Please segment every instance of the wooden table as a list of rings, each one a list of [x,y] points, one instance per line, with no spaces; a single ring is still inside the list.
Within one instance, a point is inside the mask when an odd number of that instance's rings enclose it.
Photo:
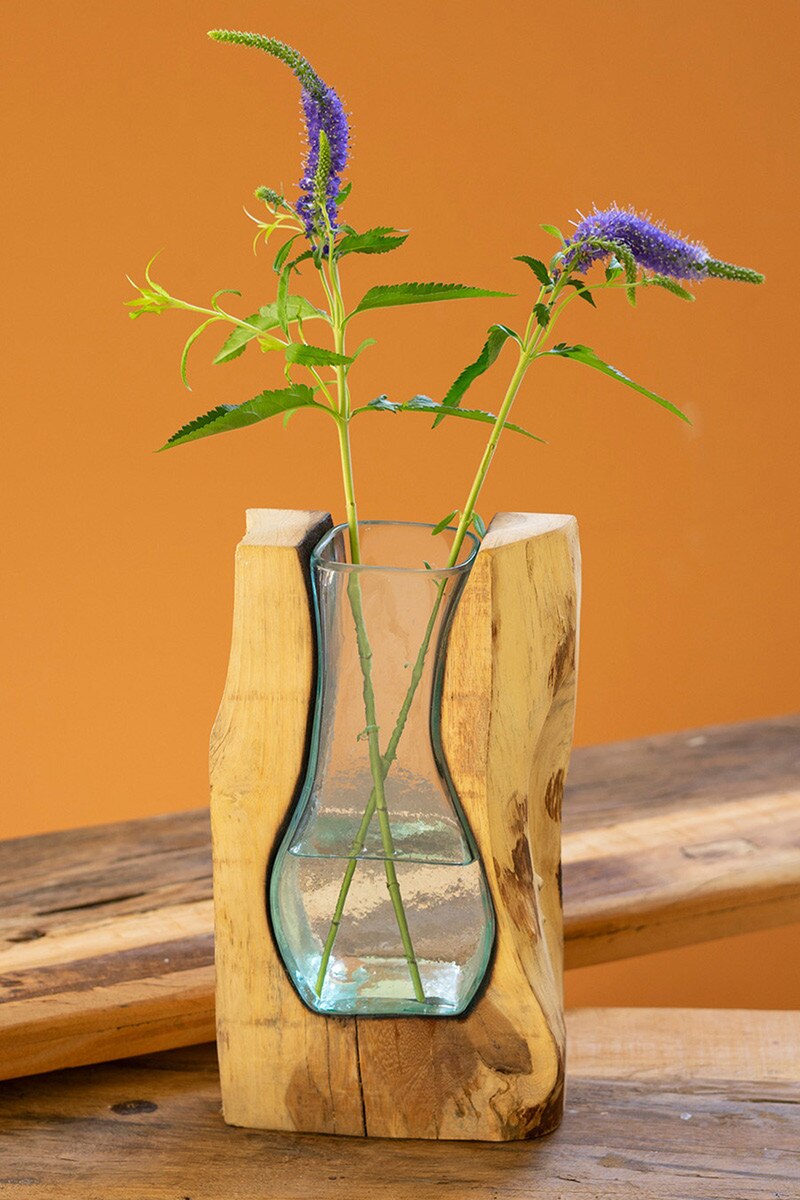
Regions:
[[[213,1038],[213,945],[207,816],[201,811],[0,843],[0,1078],[0,1197],[96,1200],[292,1200],[296,1197],[499,1200],[504,1197],[582,1200],[596,1197],[677,1200],[800,1200],[800,1014],[664,1010],[584,1010],[570,1014],[569,1088],[564,1126],[542,1143],[494,1145],[391,1142],[266,1134],[227,1128],[221,1120],[214,1047],[199,1044]],[[568,966],[579,966],[800,920],[800,716],[575,751],[564,815],[564,893]],[[104,1064],[31,1077],[33,1073],[97,1062]],[[145,1051],[150,1057],[107,1061]]]
[[[0,1084],[0,1197],[16,1200],[436,1200],[794,1200],[800,1195],[800,1018],[797,1014],[669,1010],[580,1010],[569,1015],[570,1059],[565,1120],[556,1134],[539,1142],[497,1144],[410,1142],[262,1133],[226,1127],[221,1120],[214,1046],[202,1046]]]

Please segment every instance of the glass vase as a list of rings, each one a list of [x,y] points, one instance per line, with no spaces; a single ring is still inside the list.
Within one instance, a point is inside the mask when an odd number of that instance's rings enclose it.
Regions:
[[[477,540],[468,535],[455,565],[447,566],[455,530],[447,529],[434,536],[430,525],[367,521],[360,525],[360,563],[349,561],[347,526],[335,527],[316,547],[310,560],[318,636],[318,684],[308,775],[269,873],[269,910],[275,938],[291,980],[304,1002],[315,1011],[333,1015],[456,1015],[467,1010],[487,970],[494,934],[493,910],[480,858],[442,755],[439,724],[440,694],[448,632],[457,601],[477,551]]]

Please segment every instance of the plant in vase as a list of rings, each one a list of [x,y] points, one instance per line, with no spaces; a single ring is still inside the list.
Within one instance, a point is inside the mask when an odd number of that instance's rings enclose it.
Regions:
[[[381,255],[399,249],[408,235],[391,226],[375,226],[359,233],[341,217],[351,186],[341,182],[348,162],[349,126],[341,100],[299,53],[273,38],[217,29],[212,39],[261,49],[289,66],[301,84],[307,151],[297,201],[263,186],[256,191],[266,213],[257,219],[256,243],[281,238],[273,264],[277,297],[246,317],[235,316],[219,291],[205,308],[175,297],[152,279],[150,263],[130,316],[181,308],[203,318],[184,344],[180,370],[185,383],[188,353],[204,330],[223,325],[229,333],[213,361],[226,364],[254,345],[281,364],[286,381],[238,405],[222,404],[192,420],[169,438],[164,449],[305,409],[332,420],[341,466],[346,522],[324,538],[311,557],[323,661],[308,780],[271,872],[270,903],[274,933],[292,980],[307,1006],[324,1013],[454,1015],[467,1010],[484,977],[493,944],[493,912],[485,877],[439,745],[436,710],[448,630],[455,604],[485,530],[477,511],[478,499],[504,428],[540,441],[508,418],[528,369],[542,357],[572,359],[613,378],[686,421],[679,408],[611,366],[585,344],[554,341],[555,329],[574,299],[594,306],[600,292],[623,292],[632,306],[642,290],[659,287],[688,302],[695,296],[685,285],[713,277],[760,284],[761,274],[712,258],[701,244],[685,240],[656,222],[615,205],[582,218],[568,238],[552,225],[541,226],[558,244],[550,259],[517,256],[536,282],[521,331],[493,323],[478,356],[460,372],[441,402],[421,394],[401,402],[385,396],[357,403],[351,390],[351,369],[374,342],[369,337],[350,350],[351,325],[374,309],[470,298],[507,297],[507,293],[454,283],[404,283],[373,286],[352,306],[346,304],[341,276],[348,255]],[[447,418],[487,423],[491,431],[463,503],[429,527],[359,521],[349,428],[356,417],[375,413],[428,415],[435,429]],[[470,385],[494,365],[508,343],[514,363],[496,414],[463,403]],[[315,271],[322,297],[312,300],[295,289],[306,265]],[[595,282],[587,272],[596,263],[603,272]]]

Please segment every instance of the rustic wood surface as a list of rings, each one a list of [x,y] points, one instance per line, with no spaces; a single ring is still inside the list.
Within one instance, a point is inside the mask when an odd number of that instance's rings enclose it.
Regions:
[[[442,742],[455,786],[480,854],[496,914],[495,947],[483,987],[469,1013],[459,1020],[323,1018],[301,1004],[269,931],[264,897],[266,870],[302,779],[314,666],[313,622],[302,554],[331,523],[320,514],[289,514],[279,510],[250,510],[247,535],[237,550],[233,641],[223,699],[211,739],[211,802],[217,970],[217,1035],[225,1119],[232,1124],[266,1129],[395,1137],[507,1140],[538,1136],[556,1127],[563,1109],[564,1047],[560,873],[560,809],[572,741],[580,577],[577,526],[572,516],[501,514],[492,521],[460,599],[450,636],[442,694]]]
[[[0,1073],[9,1077],[209,1040],[214,1037],[211,863],[208,811],[201,810],[0,842]],[[563,815],[564,897],[567,967],[800,920],[800,715],[705,729],[573,751]]]
[[[552,1136],[538,1141],[495,1144],[401,1141],[255,1132],[223,1124],[214,1047],[209,1045],[0,1084],[0,1195],[17,1200],[291,1200],[598,1200],[796,1200],[800,1175],[797,1129],[800,1069],[800,1015],[689,1010],[584,1010],[568,1014],[570,1050],[565,1121]]]
[[[476,842],[492,897],[496,922],[495,952],[481,992],[467,1016],[454,1021],[402,1019],[357,1021],[359,1080],[367,1132],[374,1136],[508,1140],[542,1135],[556,1126],[563,1110],[564,1046],[560,872],[560,814],[573,731],[580,574],[577,524],[571,516],[500,513],[491,523],[459,603],[450,637],[442,695],[442,742],[456,790]]]
[[[216,1024],[225,1119],[234,1124],[284,1129],[310,1128],[320,1132],[364,1133],[363,1111],[358,1084],[358,1051],[354,1022],[321,1020],[308,1011],[291,985],[268,926],[265,893],[268,866],[302,780],[314,686],[315,653],[308,571],[309,553],[332,524],[329,514],[248,510],[247,533],[236,552],[233,634],[228,672],[219,712],[211,736],[211,803],[216,945]]]

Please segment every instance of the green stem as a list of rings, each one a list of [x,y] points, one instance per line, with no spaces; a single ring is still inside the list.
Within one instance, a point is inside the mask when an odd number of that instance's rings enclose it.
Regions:
[[[474,479],[456,532],[447,565],[451,567],[457,564],[463,542],[473,518],[475,507],[503,429],[520,386],[547,333],[553,330],[555,318],[546,329],[538,325],[532,334],[533,313],[527,327],[517,364]],[[324,947],[315,988],[317,995],[321,994],[329,963],[360,854],[365,847],[368,830],[378,806],[378,789],[374,788],[354,840]],[[413,670],[409,686],[384,755],[380,758],[381,770],[380,794],[383,794],[383,782],[395,757],[411,706],[422,676],[425,661],[445,590],[445,581],[441,581],[431,615]],[[555,303],[564,286],[563,278],[554,290],[551,303]],[[542,299],[541,291],[537,303]]]
[[[322,990],[330,959],[359,856],[365,847],[367,834],[377,807],[377,791],[373,789],[351,848],[351,852],[340,888],[334,913],[324,947],[315,988],[318,996]],[[425,660],[445,590],[445,582],[441,581],[438,586],[438,593],[412,673],[408,689],[399,713],[385,753],[381,759],[382,780],[384,780],[396,755],[398,745],[406,724],[412,702],[422,676]]]
[[[424,1004],[425,995],[402,898],[394,860],[395,849],[384,789],[385,773],[380,748],[375,696],[372,678],[372,651],[364,618],[361,583],[358,571],[353,571],[348,581],[347,590],[354,621],[362,678],[370,768],[373,786],[368,809],[372,806],[369,819],[361,819],[365,837],[373,812],[377,810],[383,851],[386,881],[416,999]],[[350,401],[346,370],[341,366],[336,368],[339,442],[350,549],[351,563],[356,567],[361,561],[360,543],[349,431]],[[331,238],[329,257],[330,280],[325,282],[331,298],[335,349],[338,354],[345,354],[344,305]],[[317,995],[321,994],[331,952],[355,868],[355,858],[350,858],[345,874],[346,888],[333,917],[317,982]]]

